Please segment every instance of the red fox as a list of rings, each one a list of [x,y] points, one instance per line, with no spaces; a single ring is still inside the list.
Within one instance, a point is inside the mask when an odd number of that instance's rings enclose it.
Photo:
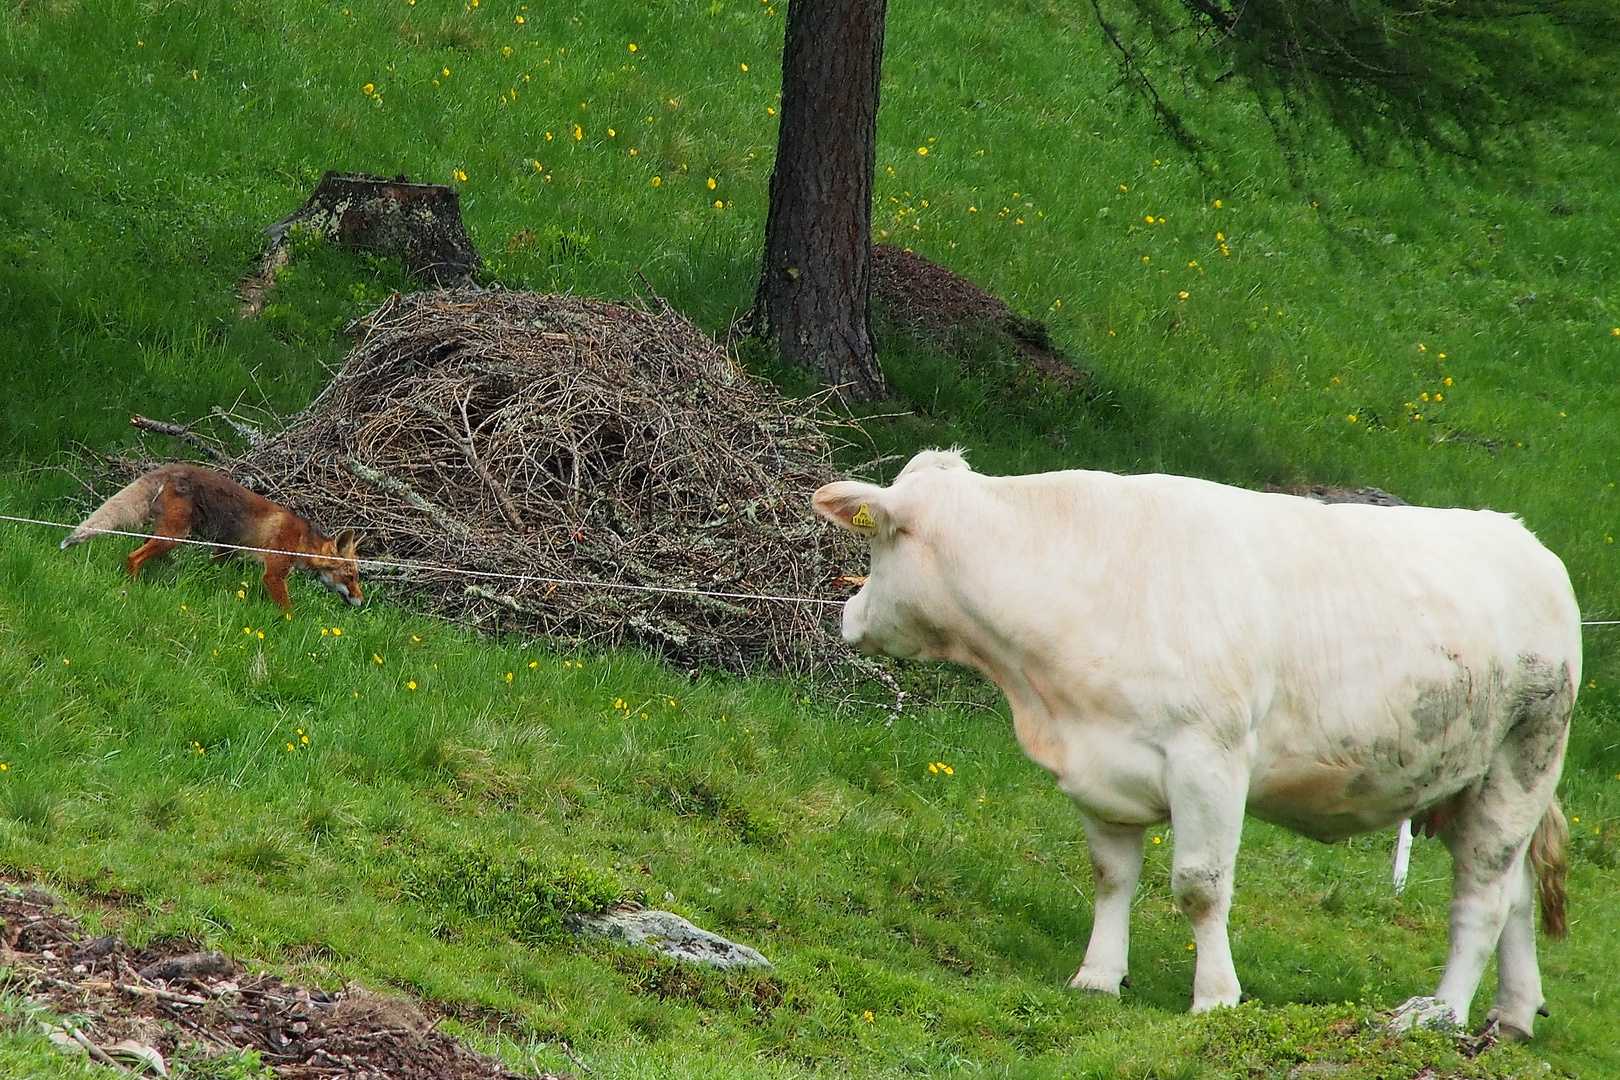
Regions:
[[[133,579],[145,561],[180,545],[180,540],[195,531],[201,538],[232,546],[217,549],[212,559],[220,563],[238,548],[257,549],[247,552],[265,563],[263,582],[272,599],[285,611],[292,610],[285,577],[294,565],[312,569],[326,586],[357,607],[362,601],[356,557],[357,538],[351,528],[328,540],[300,516],[246,488],[220,472],[194,465],[170,464],[148,472],[114,495],[60,543],[63,550],[103,532],[128,530],[150,521],[156,535],[128,556],[126,570]]]

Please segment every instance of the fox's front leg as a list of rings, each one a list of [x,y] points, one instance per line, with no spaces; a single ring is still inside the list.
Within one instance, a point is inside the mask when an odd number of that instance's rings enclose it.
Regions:
[[[286,583],[286,579],[293,560],[280,556],[270,555],[265,558],[264,584],[273,601],[285,612],[290,612],[292,607]]]
[[[1117,996],[1128,969],[1129,923],[1131,905],[1143,865],[1144,826],[1108,824],[1082,814],[1092,868],[1095,894],[1093,928],[1082,966],[1069,982],[1071,988],[1093,990]]]

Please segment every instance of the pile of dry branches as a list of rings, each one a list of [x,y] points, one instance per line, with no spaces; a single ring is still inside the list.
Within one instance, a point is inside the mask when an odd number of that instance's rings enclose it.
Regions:
[[[420,568],[364,572],[368,585],[395,573],[395,587],[436,612],[481,625],[602,646],[638,644],[682,663],[748,670],[762,664],[805,671],[839,655],[834,607],[700,595],[715,592],[844,599],[832,578],[865,562],[853,543],[813,519],[807,497],[831,476],[829,436],[811,404],[785,401],[743,373],[720,347],[680,315],[585,299],[511,292],[442,291],[398,296],[366,319],[364,337],[331,384],[281,432],[254,440],[245,455],[222,466],[267,495],[301,510],[327,532],[350,525],[366,534],[362,556],[424,565]],[[508,576],[472,577],[426,567],[455,568]],[[559,581],[650,587],[658,591],[566,584]]]

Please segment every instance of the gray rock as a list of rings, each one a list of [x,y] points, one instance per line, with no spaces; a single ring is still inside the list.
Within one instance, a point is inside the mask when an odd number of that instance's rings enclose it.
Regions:
[[[1397,1009],[1387,1024],[1387,1030],[1394,1032],[1404,1032],[1419,1027],[1445,1034],[1459,1035],[1463,1034],[1455,1012],[1450,1005],[1441,1002],[1433,996],[1415,996],[1410,998]]]
[[[725,970],[744,968],[771,968],[770,962],[754,949],[731,941],[696,926],[680,916],[664,911],[622,908],[614,908],[597,915],[574,915],[570,924],[577,931],[654,949],[680,960],[708,965]]]

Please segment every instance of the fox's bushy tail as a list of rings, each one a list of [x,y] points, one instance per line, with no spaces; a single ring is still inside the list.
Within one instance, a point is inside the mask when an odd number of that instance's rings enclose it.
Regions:
[[[150,517],[156,500],[162,492],[167,478],[158,472],[150,472],[135,480],[110,498],[62,541],[60,547],[64,549],[83,542],[98,534],[109,531],[129,530],[145,524]]]

